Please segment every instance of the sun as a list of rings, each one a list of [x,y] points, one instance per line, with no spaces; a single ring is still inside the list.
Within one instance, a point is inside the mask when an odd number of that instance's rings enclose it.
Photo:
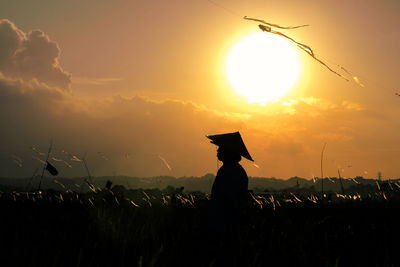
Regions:
[[[245,97],[249,103],[255,103],[264,104],[270,101],[274,101],[285,95],[295,84],[298,79],[300,72],[300,61],[296,50],[294,46],[286,40],[276,35],[264,33],[256,33],[246,37],[234,46],[227,59],[226,66],[226,74],[231,85],[237,93]]]

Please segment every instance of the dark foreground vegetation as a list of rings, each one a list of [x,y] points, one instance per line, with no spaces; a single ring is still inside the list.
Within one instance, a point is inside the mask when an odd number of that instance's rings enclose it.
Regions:
[[[249,203],[245,220],[240,228],[224,232],[213,230],[209,215],[210,201],[206,195],[198,192],[183,194],[181,189],[167,191],[153,190],[124,190],[118,186],[111,189],[97,189],[87,193],[48,191],[43,192],[3,191],[0,197],[1,220],[2,266],[399,266],[398,250],[400,237],[399,226],[400,197],[396,191],[390,192],[378,191],[364,195],[331,193],[321,200],[321,195],[292,193],[253,195]]]

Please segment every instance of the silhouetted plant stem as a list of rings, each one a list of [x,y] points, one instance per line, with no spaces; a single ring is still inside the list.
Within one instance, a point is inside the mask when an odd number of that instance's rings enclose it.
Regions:
[[[51,139],[49,148],[47,156],[42,172],[38,188],[38,192],[41,188],[41,185],[42,179],[44,175],[44,172],[48,163],[47,164],[50,155],[53,143],[53,139]]]
[[[323,165],[323,157],[326,145],[326,143],[324,143],[321,153],[321,159],[320,163],[321,173],[321,188],[322,198],[324,198],[324,182]]]

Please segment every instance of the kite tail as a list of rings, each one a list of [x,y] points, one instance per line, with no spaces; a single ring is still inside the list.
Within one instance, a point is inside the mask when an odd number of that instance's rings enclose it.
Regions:
[[[339,67],[350,76],[351,76],[354,81],[362,87],[365,87],[364,83],[360,81],[360,79],[351,72],[342,66],[340,65],[337,66]]]
[[[350,81],[347,78],[335,71],[331,68],[325,63],[316,57],[311,47],[309,46],[296,41],[292,38],[282,33],[276,31],[272,31],[272,29],[270,32],[275,34],[280,35],[290,40],[296,44],[297,44],[297,46],[307,53],[317,61],[323,65],[329,70],[333,73],[337,75],[347,81]]]
[[[312,56],[313,58],[323,65],[329,70],[335,74],[342,78],[348,82],[349,82],[349,79],[348,79],[342,75],[332,69],[326,64],[325,63],[314,56]]]
[[[308,26],[310,25],[289,26],[281,26],[277,24],[274,24],[266,22],[266,21],[253,18],[249,18],[246,16],[244,16],[244,19],[249,20],[250,20],[262,23],[272,27],[274,27],[282,29],[295,29]]]

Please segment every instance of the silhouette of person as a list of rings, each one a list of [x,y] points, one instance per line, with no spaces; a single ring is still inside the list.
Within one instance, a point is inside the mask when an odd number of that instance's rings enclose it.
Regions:
[[[211,217],[212,223],[218,232],[231,232],[239,226],[243,218],[245,211],[246,203],[248,199],[248,177],[244,169],[239,163],[242,156],[253,161],[244,144],[239,132],[225,134],[209,136],[207,136],[213,144],[218,145],[217,153],[217,157],[223,164],[218,171],[212,187],[211,200]]]

